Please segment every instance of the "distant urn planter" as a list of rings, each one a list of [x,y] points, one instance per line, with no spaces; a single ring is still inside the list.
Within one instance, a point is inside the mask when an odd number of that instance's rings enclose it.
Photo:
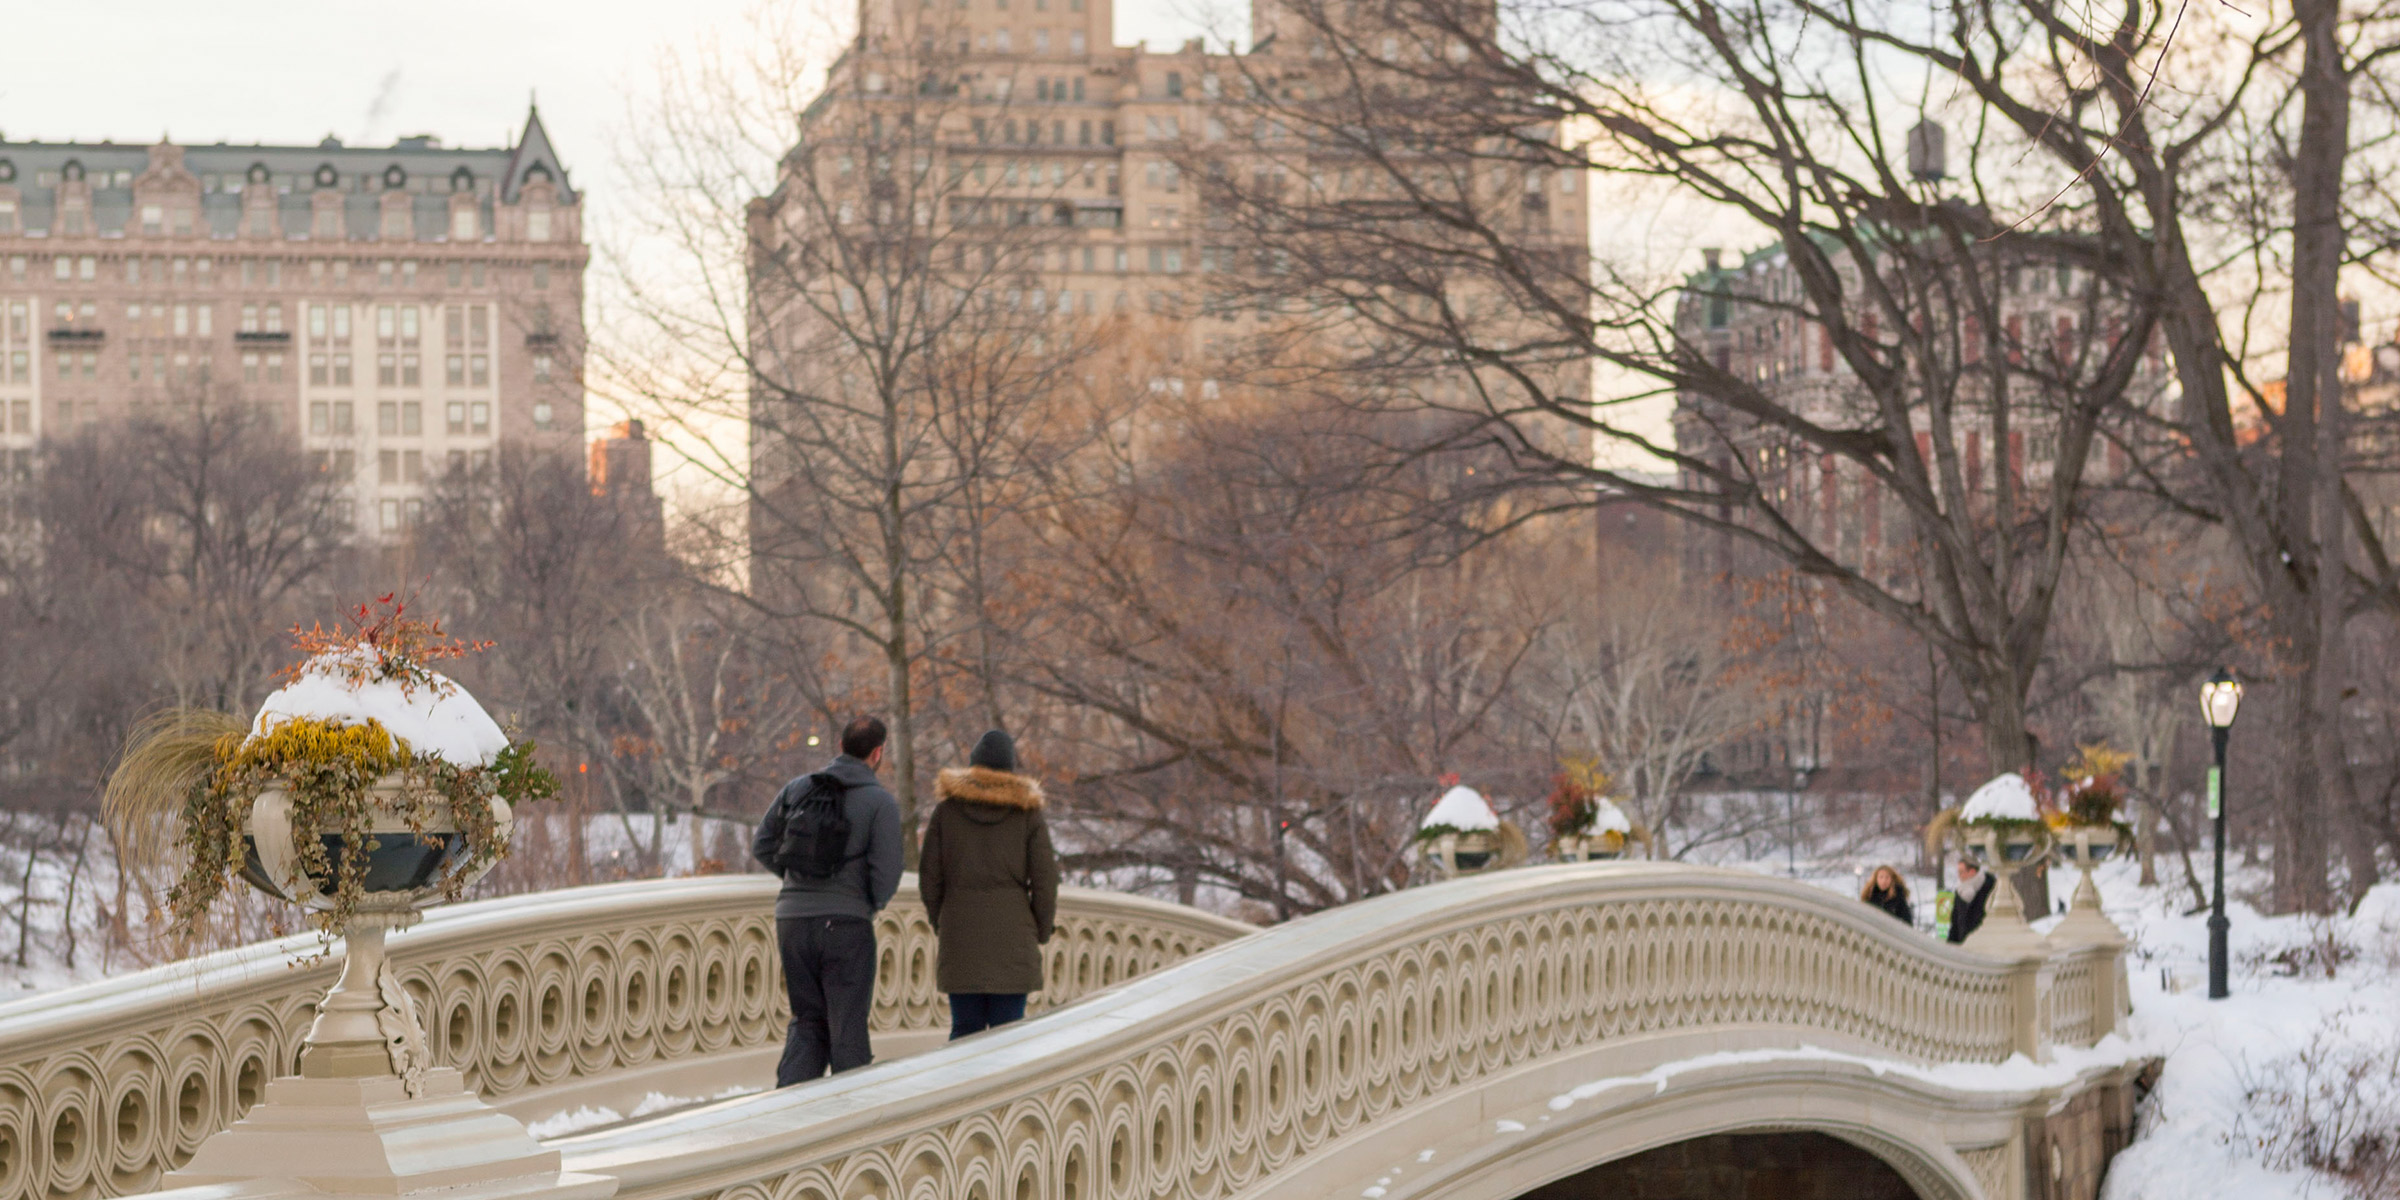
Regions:
[[[2118,778],[2129,756],[2109,750],[2103,743],[2080,747],[2081,757],[2068,769],[2062,807],[2050,815],[2051,833],[2059,859],[2080,869],[2080,878],[2066,917],[2050,935],[2056,940],[2122,946],[2124,935],[2104,914],[2093,869],[2134,844],[2133,828],[2119,817],[2124,797]]]
[[[1439,878],[1448,878],[1516,865],[1525,859],[1525,840],[1522,832],[1509,822],[1502,821],[1478,792],[1453,783],[1422,822],[1414,840],[1419,859]]]
[[[1944,842],[1950,843],[1992,875],[1992,891],[1983,924],[1966,940],[1969,948],[2009,957],[2040,954],[2043,943],[2026,922],[2023,905],[2010,878],[2013,873],[2039,865],[2052,851],[2051,834],[2031,785],[2022,775],[2008,772],[1979,786],[1964,805],[1940,813],[1927,829],[1928,850],[1938,852]]]
[[[1606,861],[1623,857],[1633,842],[1649,843],[1648,833],[1605,795],[1612,782],[1595,759],[1566,759],[1553,779],[1553,790],[1547,801],[1546,823],[1551,857],[1560,862]]]

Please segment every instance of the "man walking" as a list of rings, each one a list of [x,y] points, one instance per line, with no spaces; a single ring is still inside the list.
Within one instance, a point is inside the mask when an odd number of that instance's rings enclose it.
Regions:
[[[791,1015],[786,1044],[777,1072],[777,1087],[866,1066],[872,1059],[868,1025],[877,965],[873,918],[895,893],[902,868],[900,819],[896,799],[876,778],[885,753],[886,725],[874,716],[853,719],[841,733],[841,754],[818,772],[795,778],[780,791],[754,837],[753,857],[784,880],[774,908]]]

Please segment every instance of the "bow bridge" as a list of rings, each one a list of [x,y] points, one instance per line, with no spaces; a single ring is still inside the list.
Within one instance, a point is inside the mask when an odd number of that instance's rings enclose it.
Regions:
[[[1266,1196],[1497,1199],[1743,1193],[1978,1200],[2083,1200],[2130,1133],[2137,1063],[2110,1039],[2126,1003],[2117,942],[2024,940],[2003,957],[1939,944],[1858,903],[1793,881],[1677,864],[1613,863],[1519,869],[1402,892],[1262,930],[1171,904],[1065,888],[1046,990],[1028,1021],[951,1046],[933,975],[934,939],[909,884],[881,918],[875,1066],[794,1089],[716,1100],[770,1082],[785,1020],[766,876],[739,876],[602,886],[456,906],[390,943],[438,1060],[499,1109],[523,1120],[668,1111],[546,1141],[587,1195],[643,1200],[1112,1200]],[[175,1200],[275,1200],[323,1195],[303,1177],[177,1187],[164,1178],[291,1070],[310,1007],[339,963],[287,966],[304,936],[0,1005],[0,1200],[89,1200],[144,1192]]]

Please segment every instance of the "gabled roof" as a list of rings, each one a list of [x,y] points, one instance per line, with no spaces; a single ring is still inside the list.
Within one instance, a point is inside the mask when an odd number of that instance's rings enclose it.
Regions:
[[[512,150],[501,183],[501,199],[508,204],[517,202],[523,183],[539,168],[558,186],[561,202],[574,203],[577,197],[568,182],[566,171],[553,148],[538,114],[538,106],[529,105],[528,119],[516,145]]]

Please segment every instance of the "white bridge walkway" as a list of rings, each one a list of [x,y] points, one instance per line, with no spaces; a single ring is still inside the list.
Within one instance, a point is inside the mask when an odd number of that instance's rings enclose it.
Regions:
[[[549,1142],[569,1171],[610,1180],[622,1200],[1100,1200],[1236,1196],[1509,1198],[1604,1163],[1710,1134],[1811,1131],[1871,1152],[1927,1200],[2087,1198],[2129,1131],[2134,1063],[2109,1039],[2125,1002],[2115,945],[2063,943],[2004,960],[1936,943],[1865,906],[1792,881],[1676,864],[1614,863],[1519,869],[1390,895],[1262,931],[1174,905],[1068,888],[1033,1019],[950,1047],[913,883],[882,919],[876,1066],[797,1088],[706,1105]],[[439,1060],[499,1108],[528,1121],[585,1108],[631,1113],[646,1095],[710,1096],[769,1082],[784,1022],[766,876],[737,876],[596,887],[457,906],[390,942]],[[304,937],[0,1006],[0,1200],[82,1200],[149,1191],[290,1068],[311,1006],[335,965],[284,966]],[[252,1200],[317,1195],[302,1182],[269,1182],[157,1192],[183,1200]]]

